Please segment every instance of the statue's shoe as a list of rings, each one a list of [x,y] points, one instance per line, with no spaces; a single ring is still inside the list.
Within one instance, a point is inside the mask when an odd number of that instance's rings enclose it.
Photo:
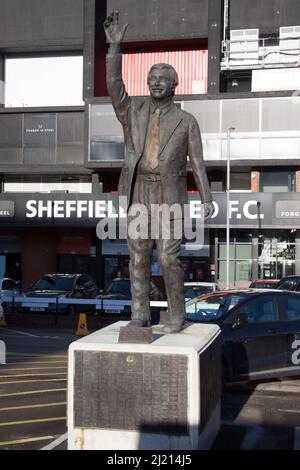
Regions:
[[[150,325],[150,321],[148,320],[138,319],[134,319],[130,321],[127,326],[132,327],[149,327]]]
[[[183,328],[183,323],[171,324],[173,323],[165,323],[167,324],[163,327],[162,332],[168,334],[172,333],[176,333],[180,332]]]

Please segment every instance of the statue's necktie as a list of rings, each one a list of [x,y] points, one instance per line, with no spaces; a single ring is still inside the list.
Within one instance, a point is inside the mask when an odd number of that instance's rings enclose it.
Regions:
[[[158,165],[158,161],[159,139],[159,126],[160,114],[160,110],[158,107],[155,111],[151,121],[151,127],[149,135],[149,139],[147,149],[146,156],[147,162],[150,168],[153,169],[157,167]]]

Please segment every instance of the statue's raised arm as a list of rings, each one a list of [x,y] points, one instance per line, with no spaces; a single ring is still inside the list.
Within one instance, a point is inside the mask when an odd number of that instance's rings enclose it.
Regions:
[[[103,25],[108,43],[112,46],[119,46],[120,44],[123,40],[126,30],[128,26],[128,23],[126,24],[121,28],[119,24],[119,14],[118,10],[115,10],[111,12],[111,13],[107,18]]]
[[[122,76],[122,57],[120,45],[123,40],[128,24],[126,24],[121,28],[119,24],[119,12],[115,9],[107,18],[103,25],[107,40],[110,46],[106,58],[106,79],[108,92],[112,102],[117,117],[122,124],[126,125],[129,113],[128,113],[130,106],[130,97],[128,96]]]

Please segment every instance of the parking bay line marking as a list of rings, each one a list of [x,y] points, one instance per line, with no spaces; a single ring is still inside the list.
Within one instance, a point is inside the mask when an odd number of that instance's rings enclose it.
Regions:
[[[26,377],[45,376],[51,376],[56,375],[54,376],[62,375],[66,375],[66,372],[54,372],[42,373],[44,372],[39,373],[35,372],[37,373],[20,374],[0,375],[0,379],[7,378],[11,378]],[[0,383],[1,385],[1,381]]]
[[[2,423],[0,423],[0,427],[12,426],[17,425],[30,424],[48,422],[59,421],[66,420],[66,416],[62,417],[58,417],[41,419],[27,420],[21,421],[17,421]]]
[[[20,410],[27,409],[42,408],[58,406],[62,406],[67,404],[67,402],[60,402],[56,403],[40,404],[30,405],[16,406],[12,407],[0,408],[0,412],[3,411],[7,411]]]
[[[7,356],[11,356],[30,357],[37,357],[42,359],[43,358],[49,359],[54,358],[67,358],[67,354],[63,355],[54,355],[48,354],[50,355],[45,354],[31,353],[27,353],[7,352]]]
[[[67,379],[66,379],[60,378],[62,379],[48,379],[32,380],[14,381],[12,381],[0,382],[0,386],[3,385],[14,384],[27,383],[31,383],[48,382],[52,382],[67,381]],[[1,398],[1,394],[0,396]]]
[[[67,364],[68,361],[66,360],[62,361],[32,361],[22,362],[11,362],[6,365],[15,365],[22,364],[20,365],[38,364]]]
[[[59,389],[54,389],[40,390],[28,391],[22,392],[18,392],[6,394],[0,394],[0,398],[8,397],[25,395],[29,395],[43,393],[58,392],[67,391],[67,389],[65,388],[61,388]]]
[[[10,368],[6,369],[6,368],[2,371],[7,372],[20,371],[33,370],[44,370],[63,369],[67,369],[67,366],[55,366],[51,367],[36,367],[22,368],[24,367],[16,368]],[[37,374],[40,375],[42,374]],[[1,378],[1,374],[0,376]]]
[[[20,439],[12,441],[4,441],[0,442],[0,446],[11,445],[23,444],[27,443],[40,441],[54,439],[60,436],[58,435],[54,435],[52,436],[43,436],[32,438],[28,438]]]
[[[37,338],[39,338],[39,336],[24,332],[16,330],[10,329],[8,329],[7,332],[12,332],[25,335],[26,336]]]
[[[64,434],[49,444],[39,450],[45,451],[46,450],[52,450],[56,447],[57,447],[61,444],[66,440],[67,440],[68,434],[66,433]]]

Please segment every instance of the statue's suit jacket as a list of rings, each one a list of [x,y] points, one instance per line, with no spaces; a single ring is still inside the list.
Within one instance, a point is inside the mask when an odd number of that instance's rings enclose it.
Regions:
[[[159,151],[159,169],[164,196],[166,203],[170,205],[178,203],[182,206],[187,203],[187,156],[189,156],[197,188],[200,192],[201,202],[208,202],[213,200],[210,190],[203,158],[202,143],[199,127],[195,117],[179,108],[173,103],[160,126]],[[137,164],[143,154],[144,150],[150,111],[150,98],[128,97],[122,77],[122,53],[107,53],[107,86],[116,115],[123,127],[126,151],[124,163],[121,173],[118,190],[120,196],[127,196],[128,206],[130,203],[132,194],[134,177]]]

